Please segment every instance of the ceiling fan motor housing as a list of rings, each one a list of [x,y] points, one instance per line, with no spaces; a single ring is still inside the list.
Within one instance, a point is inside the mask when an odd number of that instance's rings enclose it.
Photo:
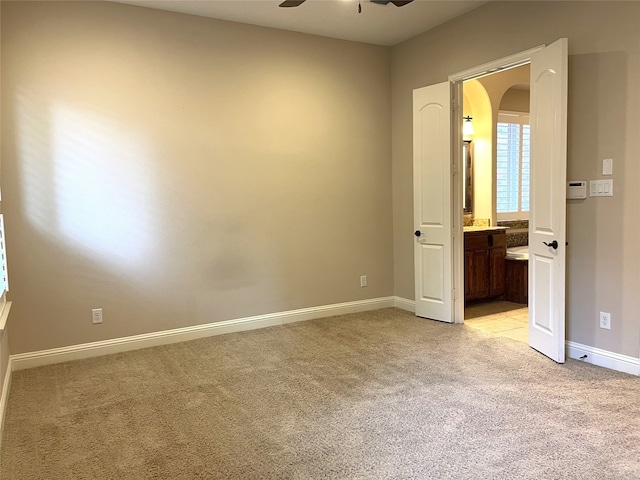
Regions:
[[[380,5],[389,5],[387,4],[392,3],[396,6],[400,7],[412,2],[414,0],[368,0],[374,3]],[[295,7],[299,6],[307,0],[285,0],[278,5],[281,7]],[[361,11],[360,4],[359,5],[359,11]]]

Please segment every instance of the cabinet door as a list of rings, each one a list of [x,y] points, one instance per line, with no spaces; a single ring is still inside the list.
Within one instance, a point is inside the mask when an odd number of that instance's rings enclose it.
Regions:
[[[505,248],[496,248],[490,250],[490,266],[489,270],[490,274],[490,289],[489,296],[496,296],[504,294],[505,288]]]
[[[479,299],[488,297],[490,294],[490,288],[489,279],[490,267],[489,250],[478,250],[472,252],[472,287],[471,285],[473,299]]]
[[[465,259],[464,280],[465,288],[464,286],[465,297],[464,295],[465,301],[473,299],[473,287],[474,283],[473,270],[473,251],[465,251],[464,254]]]
[[[528,260],[505,260],[505,300],[516,303],[523,304],[527,304],[528,288]]]

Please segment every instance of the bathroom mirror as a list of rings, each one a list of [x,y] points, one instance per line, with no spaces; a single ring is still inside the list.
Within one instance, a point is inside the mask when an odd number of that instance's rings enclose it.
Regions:
[[[473,209],[473,172],[472,149],[470,140],[463,142],[463,170],[464,174],[463,185],[463,210],[465,214],[472,213]]]

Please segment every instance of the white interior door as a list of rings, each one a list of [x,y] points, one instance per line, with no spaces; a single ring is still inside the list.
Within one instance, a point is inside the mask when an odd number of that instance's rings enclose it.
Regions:
[[[534,54],[531,59],[531,163],[529,243],[529,345],[559,363],[565,362],[565,299],[566,217],[566,165],[568,40],[561,39]]]
[[[438,84],[414,90],[413,95],[414,178],[415,274],[415,301],[416,315],[445,322],[452,322],[452,228],[451,195],[451,90],[449,82]]]

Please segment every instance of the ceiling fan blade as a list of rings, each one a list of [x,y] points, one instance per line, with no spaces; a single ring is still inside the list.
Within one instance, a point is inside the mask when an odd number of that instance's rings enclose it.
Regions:
[[[401,7],[408,4],[412,2],[414,0],[391,0],[391,3],[398,7]]]
[[[302,4],[305,0],[286,0],[279,4],[279,7],[297,7]]]

